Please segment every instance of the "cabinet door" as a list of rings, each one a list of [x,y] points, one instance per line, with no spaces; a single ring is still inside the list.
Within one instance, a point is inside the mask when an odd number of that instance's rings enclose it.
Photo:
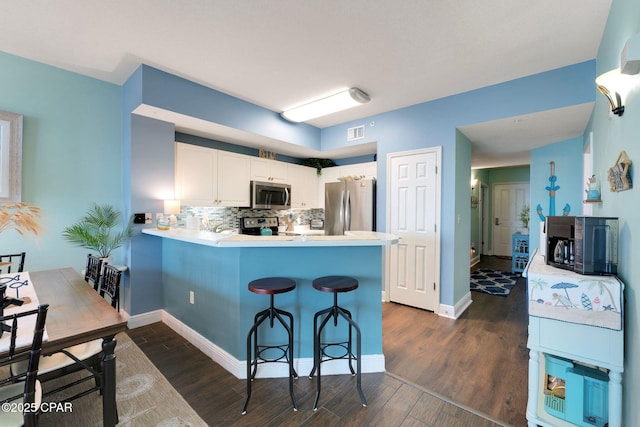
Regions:
[[[363,175],[365,179],[377,179],[377,162],[369,162],[363,164]]]
[[[207,206],[213,206],[218,197],[217,190],[218,185],[217,180],[216,168],[217,162],[217,151],[215,150],[188,144],[176,143],[175,176],[175,198],[181,200],[182,204],[186,205]]]
[[[251,158],[251,180],[270,182],[288,182],[287,177],[287,163],[273,160],[258,158]]]
[[[289,181],[292,187],[292,208],[304,208],[308,209],[317,207],[318,198],[317,194],[318,188],[318,179],[316,169],[304,166],[290,164],[288,167],[288,173]]]
[[[218,187],[218,205],[223,206],[250,207],[250,157],[244,155],[223,151],[218,151],[218,165],[217,169]]]

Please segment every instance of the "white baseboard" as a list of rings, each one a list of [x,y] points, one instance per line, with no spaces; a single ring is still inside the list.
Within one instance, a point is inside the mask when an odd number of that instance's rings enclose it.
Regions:
[[[132,329],[160,321],[164,323],[237,378],[246,380],[246,360],[239,360],[164,310],[158,310],[130,317],[126,312],[121,313],[128,319],[128,326]],[[289,373],[287,365],[283,363],[269,363],[258,366],[256,378],[273,378],[288,377]],[[362,356],[361,367],[362,373],[385,372],[385,359],[383,354]],[[340,360],[323,362],[322,367],[322,375],[350,374],[347,362]],[[313,358],[299,358],[294,360],[294,367],[299,376],[307,376],[313,368]]]
[[[127,320],[128,326],[131,329],[162,321],[162,314],[165,310],[157,310],[138,315],[130,316],[126,311],[122,310],[120,312],[123,317]]]
[[[456,319],[470,306],[472,302],[471,297],[471,293],[470,291],[462,297],[454,306],[440,304],[438,314],[443,317],[447,317],[452,319]]]
[[[472,267],[477,264],[480,263],[481,258],[479,254],[477,254],[477,255],[470,259],[470,267]]]

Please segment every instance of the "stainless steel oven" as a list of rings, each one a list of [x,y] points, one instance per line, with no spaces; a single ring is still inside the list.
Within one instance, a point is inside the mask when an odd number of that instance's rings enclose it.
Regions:
[[[291,209],[291,184],[255,181],[251,181],[251,207],[255,209]]]

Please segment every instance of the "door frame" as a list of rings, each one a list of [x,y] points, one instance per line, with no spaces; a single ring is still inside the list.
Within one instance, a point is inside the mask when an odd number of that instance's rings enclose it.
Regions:
[[[442,188],[441,184],[442,168],[442,146],[426,148],[399,152],[388,153],[386,159],[387,163],[386,168],[386,223],[385,227],[386,232],[390,232],[391,224],[391,207],[389,202],[390,198],[391,184],[389,177],[391,176],[391,159],[398,157],[402,157],[423,154],[435,153],[437,158],[436,163],[436,170],[435,185],[436,193],[435,220],[436,224],[435,243],[435,264],[438,267],[434,273],[434,279],[436,283],[435,295],[437,302],[437,306],[433,313],[440,314],[440,296],[441,248],[441,200]],[[384,275],[385,279],[383,290],[382,301],[389,302],[390,288],[390,254],[389,247],[385,245],[383,254],[385,271]]]
[[[496,182],[492,184],[491,189],[491,201],[490,199],[491,211],[490,223],[491,231],[491,255],[496,255],[496,249],[495,251],[496,241],[496,228],[494,222],[495,214],[495,202],[496,194],[495,187],[499,185],[512,186],[524,185],[528,186],[529,196],[529,200],[526,202],[530,204],[531,192],[530,194],[531,189],[530,182],[524,181],[507,181],[505,182]],[[516,216],[518,215],[518,211],[516,211]]]
[[[488,196],[489,190],[489,186],[485,183],[481,183],[480,192],[480,206],[481,210],[480,219],[481,239],[480,245],[481,249],[479,251],[481,255],[492,255],[492,252],[489,248],[489,222],[490,217],[489,214],[490,210],[489,207],[490,197]]]

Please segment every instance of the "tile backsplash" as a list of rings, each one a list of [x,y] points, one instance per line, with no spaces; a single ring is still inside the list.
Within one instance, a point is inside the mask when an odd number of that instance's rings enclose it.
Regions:
[[[308,225],[312,219],[324,219],[324,209],[303,209],[275,210],[255,209],[232,207],[208,207],[182,206],[180,215],[178,219],[180,227],[185,227],[186,218],[190,215],[200,215],[207,218],[211,227],[220,227],[226,229],[232,229],[239,228],[240,224],[240,218],[247,217],[278,217],[280,225],[286,225],[285,219],[291,214],[297,225]]]

